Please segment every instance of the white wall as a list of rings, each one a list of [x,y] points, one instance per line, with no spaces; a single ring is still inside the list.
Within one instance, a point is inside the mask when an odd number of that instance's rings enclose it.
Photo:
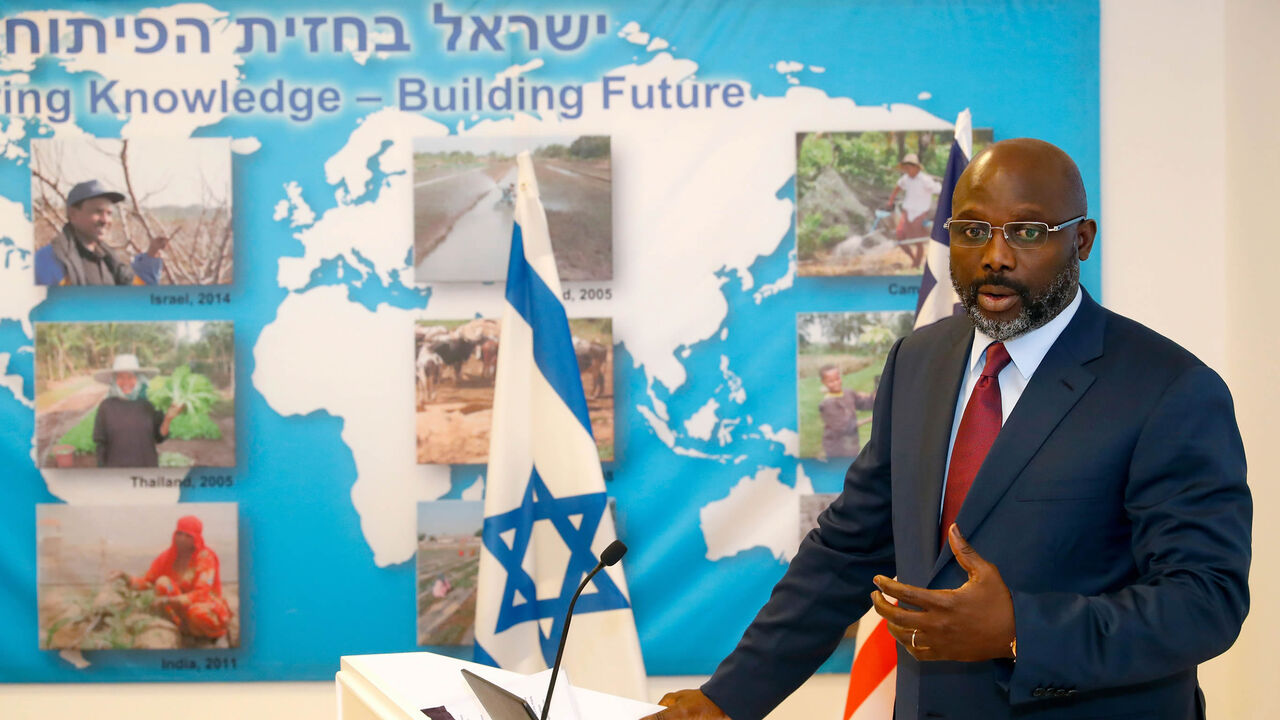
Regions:
[[[1252,610],[1238,644],[1215,667],[1219,698],[1228,701],[1222,717],[1255,720],[1280,717],[1280,699],[1275,692],[1275,645],[1280,636],[1280,524],[1274,521],[1280,512],[1280,451],[1269,430],[1274,429],[1280,406],[1280,341],[1274,293],[1280,261],[1276,214],[1280,190],[1280,142],[1275,135],[1280,125],[1280,49],[1275,39],[1280,26],[1280,5],[1272,0],[1231,0],[1226,6],[1226,214],[1227,258],[1226,376],[1234,394],[1245,443],[1255,507],[1253,554],[1251,574]]]
[[[1280,5],[1270,0],[1102,0],[1102,222],[1103,292],[1105,304],[1179,341],[1224,375],[1234,393],[1247,450],[1255,502],[1254,608],[1236,647],[1202,669],[1202,682],[1210,701],[1211,717],[1251,720],[1280,717],[1280,696],[1273,692],[1275,669],[1271,648],[1280,636],[1280,526],[1269,519],[1280,515],[1280,486],[1266,480],[1280,476],[1280,445],[1266,433],[1280,406],[1280,341],[1271,329],[1280,326],[1271,292],[1280,263],[1280,231],[1271,211],[1279,204],[1280,52],[1274,38],[1280,30]],[[180,715],[191,720],[222,718],[332,717],[334,692],[332,683],[47,686],[0,685],[0,715],[13,720],[71,717],[134,720]],[[776,720],[838,717],[844,701],[845,680],[837,675],[815,678],[772,716]],[[700,682],[700,678],[653,678],[653,695]]]
[[[1102,250],[1103,302],[1110,308],[1129,316],[1178,341],[1222,374],[1226,357],[1226,212],[1224,0],[1103,0],[1101,21],[1101,122],[1102,220],[1099,240]],[[1185,278],[1196,278],[1196,291],[1186,292]]]

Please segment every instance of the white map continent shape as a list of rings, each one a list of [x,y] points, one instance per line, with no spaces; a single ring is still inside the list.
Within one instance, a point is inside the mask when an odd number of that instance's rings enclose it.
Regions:
[[[278,309],[277,318],[263,329],[256,346],[253,384],[280,415],[304,415],[321,410],[343,419],[342,439],[353,455],[358,479],[351,489],[351,499],[361,518],[361,529],[380,567],[411,559],[416,537],[417,501],[437,499],[450,489],[449,467],[416,464],[412,343],[415,312],[381,305],[375,313],[348,299],[346,286],[326,286],[287,296]],[[291,477],[277,480],[303,488],[314,482],[334,482],[334,478]]]
[[[190,88],[213,89],[225,80],[230,94],[240,86],[240,67],[245,59],[234,51],[243,40],[244,30],[229,19],[227,12],[201,3],[184,3],[167,7],[145,8],[132,15],[112,16],[124,19],[131,36],[120,39],[109,29],[102,34],[106,42],[106,53],[97,53],[95,32],[85,33],[83,52],[57,56],[62,67],[69,73],[90,72],[102,76],[101,89],[113,80],[118,82],[108,94],[125,118],[124,93],[126,89],[144,89],[150,98],[157,90]],[[218,122],[226,116],[215,102],[208,112],[187,112],[185,101],[176,112],[166,113],[154,111],[133,113],[120,131],[122,138],[171,137],[189,137],[194,130]],[[163,24],[168,41],[154,53],[137,53],[137,46],[150,47],[150,41],[136,40],[134,21],[140,18],[154,19]],[[0,71],[28,71],[34,69],[36,60],[47,55],[30,53],[28,46],[17,46],[18,51],[0,57]],[[13,17],[32,21],[46,29],[50,20],[58,19],[65,31],[69,19],[94,17],[80,12],[56,11],[31,11]],[[179,17],[201,20],[209,30],[209,51],[201,51],[200,40],[193,28],[176,25]],[[176,39],[185,36],[186,52],[177,52]],[[96,108],[101,114],[112,108],[105,101]],[[74,114],[67,122],[51,125],[55,128],[74,124]],[[88,98],[89,90],[87,83],[81,96]],[[149,34],[157,31],[144,29]]]
[[[11,353],[5,352],[0,352],[0,387],[8,389],[12,396],[27,407],[34,408],[34,403],[26,399],[24,391],[24,378],[14,373],[9,373],[8,369],[10,363]]]
[[[717,271],[737,272],[747,290],[755,286],[749,268],[758,258],[776,251],[792,222],[793,202],[775,196],[795,172],[794,134],[799,131],[948,130],[953,125],[913,105],[859,106],[848,98],[833,98],[814,88],[796,87],[781,97],[750,97],[750,86],[742,82],[748,96],[739,108],[637,110],[627,98],[610,97],[610,110],[603,112],[603,81],[583,84],[582,117],[566,120],[551,112],[541,119],[522,114],[510,119],[480,122],[460,135],[561,135],[602,134],[611,136],[614,201],[614,338],[626,345],[638,367],[673,391],[687,379],[677,351],[718,333],[729,309]],[[392,178],[376,202],[385,218],[396,218],[397,239],[390,233],[335,239],[315,238],[316,252],[308,242],[306,254],[288,276],[294,286],[323,260],[349,250],[378,251],[388,257],[411,248],[411,139],[416,135],[443,135],[445,127],[417,116],[386,109],[369,116],[342,150],[326,163],[327,181],[361,189],[372,178],[366,163],[386,140],[394,144],[379,159],[382,173],[406,173]],[[678,82],[696,76],[697,63],[663,52],[643,64],[625,66],[603,74],[625,79],[618,87]],[[433,288],[433,312],[439,295],[456,291],[444,285]],[[380,273],[404,266],[403,255],[391,266],[378,265]],[[680,318],[680,322],[655,322],[653,318]]]
[[[716,413],[720,406],[718,401],[714,398],[709,398],[703,406],[684,422],[686,433],[691,437],[701,440],[709,440],[718,420]]]
[[[34,338],[34,329],[30,317],[34,308],[46,299],[48,288],[34,284],[33,257],[33,227],[22,205],[0,196],[0,238],[8,238],[16,249],[28,253],[20,260],[18,251],[9,253],[7,262],[0,262],[0,320],[18,321],[28,338]],[[50,493],[67,503],[106,505],[132,504],[175,503],[179,501],[180,491],[177,487],[148,488],[142,491],[133,488],[132,476],[140,471],[127,469],[61,470],[42,468],[41,472]],[[8,389],[19,402],[34,410],[34,403],[25,396],[23,377],[9,372],[10,359],[6,353],[0,365],[0,387]],[[73,137],[85,134],[76,125],[57,126],[55,137]],[[33,436],[30,454],[32,465],[39,468],[36,444]],[[33,345],[18,347],[19,352],[33,352]],[[21,139],[21,135],[14,134],[7,138],[12,144]],[[0,246],[0,252],[9,251],[8,246]],[[145,473],[154,477],[156,471]]]
[[[776,430],[769,424],[762,424],[757,427],[762,436],[771,441],[781,444],[786,455],[793,457],[798,457],[799,437],[797,431],[787,428],[780,428]]]
[[[751,97],[748,85],[740,108],[634,109],[626,98],[613,97],[605,112],[603,81],[583,85],[582,117],[567,120],[554,113],[481,121],[459,135],[611,135],[613,185],[625,189],[614,196],[614,335],[648,376],[673,391],[687,380],[678,351],[720,333],[728,312],[721,271],[736,271],[746,291],[755,286],[749,268],[758,258],[775,252],[791,224],[794,204],[776,194],[795,173],[794,138],[796,131],[950,129],[950,123],[908,105],[862,107],[811,88],[792,88],[784,97]],[[278,319],[267,327],[256,351],[255,385],[273,407],[285,414],[324,409],[344,418],[344,433],[370,444],[351,446],[359,474],[351,495],[378,564],[407,561],[414,552],[413,505],[444,485],[447,471],[414,465],[412,415],[388,417],[373,395],[343,398],[339,385],[304,384],[296,368],[309,360],[287,341],[320,326],[341,340],[311,348],[346,362],[353,355],[367,359],[355,367],[381,366],[393,354],[399,370],[378,376],[389,394],[412,397],[411,313],[383,306],[376,314],[358,307],[355,317],[371,318],[382,313],[405,316],[400,334],[374,338],[368,327],[351,328],[363,341],[351,343],[331,314],[346,292],[325,293],[322,304],[307,305],[314,289],[287,298]],[[283,288],[302,291],[323,262],[337,257],[388,282],[412,276],[406,261],[412,244],[412,138],[445,135],[448,128],[420,116],[386,108],[365,118],[343,147],[325,163],[325,174],[339,204],[297,235],[304,248],[303,257],[280,259],[278,278]],[[428,312],[434,317],[496,316],[502,302],[500,285],[434,285]],[[645,63],[625,66],[604,74],[622,78],[622,86],[678,82],[695,76],[697,63],[662,53]],[[678,454],[709,456],[680,446],[665,417],[641,406],[642,415]],[[367,162],[389,142],[377,163],[387,182],[373,202],[355,203],[373,177]],[[405,444],[401,455],[387,454],[392,442]],[[416,478],[435,477],[428,491]]]
[[[84,53],[56,56],[67,73],[94,73],[102,77],[102,84],[119,81],[111,97],[122,99],[124,88],[142,88],[151,92],[163,88],[211,88],[226,79],[230,93],[239,86],[242,57],[234,51],[243,35],[239,27],[231,23],[226,12],[204,4],[189,3],[160,8],[147,8],[124,18],[153,18],[164,24],[170,39],[165,48],[151,55],[133,52],[138,40],[105,32],[106,53],[97,53],[93,34],[87,35]],[[178,503],[180,492],[177,488],[134,489],[131,478],[137,470],[64,471],[41,469],[50,493],[69,503],[98,504]],[[30,318],[31,311],[46,298],[47,288],[34,285],[31,253],[22,261],[0,263],[0,318],[19,321],[28,337],[34,336]],[[130,117],[121,130],[121,137],[189,137],[196,129],[219,122],[226,115],[216,111],[208,112],[140,113]],[[9,237],[17,248],[30,252],[34,251],[32,226],[23,206],[0,196],[0,237]],[[22,84],[41,56],[21,46],[0,57],[0,78]],[[205,21],[210,31],[209,52],[177,53],[175,37],[192,32],[176,24],[178,18],[195,18]],[[17,145],[27,136],[23,116],[11,116],[0,146],[0,157],[15,158],[26,156]],[[63,11],[33,11],[14,15],[45,28],[56,18],[65,30],[67,19],[92,17],[84,13]],[[88,137],[71,112],[66,122],[44,122],[54,138]],[[0,371],[0,387],[8,388],[23,405],[34,406],[22,393],[22,377],[6,373],[8,362]],[[256,150],[253,145],[235,141],[233,151],[242,154]],[[31,455],[33,464],[38,466],[34,437]],[[187,46],[198,48],[198,40],[191,34]],[[23,352],[31,351],[29,346],[18,349]]]
[[[0,245],[0,320],[10,320],[18,322],[27,338],[34,337],[33,326],[30,319],[31,311],[46,298],[47,288],[35,285],[32,263],[32,225],[26,216],[22,205],[0,196],[0,239],[7,238],[14,246]],[[8,388],[19,402],[34,409],[34,405],[23,393],[24,378],[15,374],[3,374],[0,378],[0,385]],[[0,373],[7,373],[9,363],[5,361]],[[32,346],[25,346],[19,351],[33,351]]]
[[[800,540],[799,529],[800,496],[813,493],[812,485],[802,466],[796,464],[797,481],[794,488],[780,481],[780,468],[760,467],[755,475],[741,478],[725,498],[708,503],[699,511],[700,524],[707,549],[706,558],[712,562],[724,559],[756,547],[765,547],[780,561],[790,561],[797,551]]]

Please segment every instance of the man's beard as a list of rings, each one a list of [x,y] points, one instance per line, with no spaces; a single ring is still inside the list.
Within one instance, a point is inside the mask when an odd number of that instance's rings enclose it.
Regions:
[[[1043,326],[1059,314],[1074,299],[1079,281],[1079,257],[1073,257],[1041,293],[1035,295],[1024,285],[997,274],[989,274],[976,279],[967,288],[960,286],[952,273],[952,284],[962,304],[976,328],[994,340],[1003,342]],[[1005,321],[998,321],[983,315],[978,304],[978,288],[984,285],[1000,286],[1012,290],[1020,299],[1020,312],[1016,317]]]
[[[74,239],[82,246],[86,248],[94,246],[102,243],[99,237],[100,233],[105,238],[106,232],[100,232],[96,226],[92,228],[92,232],[87,232],[74,225],[70,225],[73,231]]]

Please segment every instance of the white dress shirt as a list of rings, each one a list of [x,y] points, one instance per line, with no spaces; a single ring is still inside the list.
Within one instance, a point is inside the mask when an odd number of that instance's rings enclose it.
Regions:
[[[1002,406],[1002,424],[1007,420],[1034,373],[1051,347],[1075,315],[1082,301],[1082,295],[1078,287],[1075,296],[1065,309],[1043,326],[1003,343],[1012,360],[998,375]],[[996,341],[976,328],[961,390],[957,399],[948,448],[946,468],[949,472],[950,463],[956,437],[964,411],[985,365],[987,347]],[[944,475],[942,497],[945,502],[946,479]]]

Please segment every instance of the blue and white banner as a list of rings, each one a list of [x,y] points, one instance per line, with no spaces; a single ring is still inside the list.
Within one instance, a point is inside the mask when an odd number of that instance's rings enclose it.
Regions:
[[[501,333],[485,499],[484,546],[480,561],[476,622],[477,647],[503,668],[530,673],[553,665],[568,605],[582,578],[595,567],[600,553],[617,538],[576,359],[547,226],[530,155],[523,151],[518,157],[516,204]],[[565,668],[575,685],[634,698],[645,696],[645,671],[621,562],[596,575],[576,604],[576,626],[566,645]]]
[[[820,367],[837,361],[849,392],[872,388],[888,337],[877,317],[916,310],[918,296],[948,313],[945,250],[917,220],[888,209],[908,154],[933,178],[944,178],[957,113],[972,108],[975,144],[1025,135],[1053,141],[1078,161],[1091,199],[1099,197],[1098,0],[1005,0],[713,3],[684,0],[442,0],[374,5],[336,0],[209,0],[199,2],[4,0],[0,5],[0,573],[0,683],[294,681],[332,678],[342,655],[423,650],[543,667],[569,593],[614,533],[630,547],[625,568],[601,574],[581,601],[566,658],[606,665],[586,642],[642,654],[651,675],[707,675],[734,646],[788,565],[818,497],[839,492],[848,461],[808,451],[803,428],[822,427]],[[107,550],[51,540],[59,529],[37,521],[37,504],[79,505],[112,518],[115,507],[236,503],[237,546],[211,535],[239,642],[218,648],[176,626],[165,638],[113,638],[92,605],[118,571],[138,576],[167,545],[107,536]],[[95,411],[112,390],[96,379],[137,336],[140,365],[165,370],[193,363],[220,389],[204,429],[224,440],[169,438],[156,445],[156,468],[96,467]],[[520,245],[526,276],[586,326],[574,370],[512,361],[539,329],[518,312],[495,343],[508,301],[500,280],[511,234],[517,147],[531,151],[555,251],[556,284],[538,219],[521,210]],[[150,284],[37,285],[35,255],[55,242],[66,249],[71,190],[92,180],[102,187],[77,215],[120,258],[160,268]],[[555,375],[581,374],[596,449],[573,400],[534,415],[507,415],[514,396],[504,390],[494,467],[483,466],[497,357],[531,407],[557,397]],[[421,503],[481,500],[486,478],[493,487],[490,548],[459,522],[422,522]],[[152,330],[177,323],[234,324],[233,349],[203,355]],[[818,347],[797,331],[799,315],[842,322],[841,348]],[[114,601],[115,618],[163,622],[133,590]],[[846,638],[822,670],[847,674],[856,643]],[[479,555],[502,590],[479,603]],[[1098,261],[1083,264],[1081,281],[1098,297]],[[591,687],[590,669],[569,668],[571,681]],[[473,654],[476,612],[490,621]],[[596,625],[627,627],[624,641]]]

